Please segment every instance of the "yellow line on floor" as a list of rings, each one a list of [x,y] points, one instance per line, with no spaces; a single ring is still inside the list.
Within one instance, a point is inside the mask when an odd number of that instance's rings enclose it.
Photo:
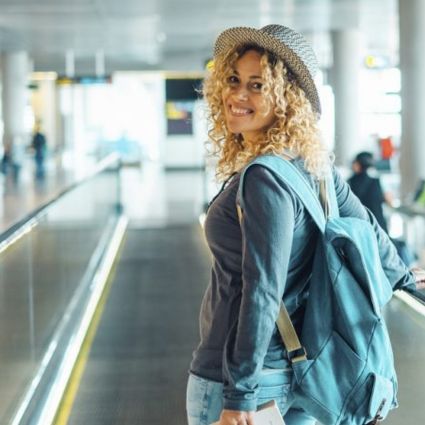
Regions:
[[[76,362],[73,369],[63,397],[59,406],[58,411],[52,425],[66,425],[69,419],[87,362],[94,338],[97,332],[98,327],[115,275],[117,265],[121,256],[122,247],[124,246],[125,236],[124,236],[110,272],[104,289],[97,306]]]

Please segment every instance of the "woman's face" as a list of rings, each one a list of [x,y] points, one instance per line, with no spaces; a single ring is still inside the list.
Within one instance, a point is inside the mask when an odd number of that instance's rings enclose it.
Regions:
[[[224,107],[226,124],[230,132],[242,134],[244,140],[248,140],[257,137],[271,126],[275,120],[274,110],[275,102],[267,105],[261,90],[263,84],[261,64],[260,65],[261,54],[254,50],[248,50],[244,55],[237,60],[234,71],[225,83],[225,87],[222,93],[222,98]]]

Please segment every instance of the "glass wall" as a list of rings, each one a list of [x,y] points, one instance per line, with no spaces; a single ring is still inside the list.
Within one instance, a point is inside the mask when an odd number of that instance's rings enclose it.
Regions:
[[[118,218],[119,204],[119,169],[117,164],[108,167],[61,196],[28,224],[34,223],[18,239],[8,245],[0,240],[0,270],[0,423],[8,423],[22,404],[29,403],[28,397],[37,393],[53,364],[65,349],[76,311],[84,308],[85,299],[81,297],[89,284],[110,235]]]

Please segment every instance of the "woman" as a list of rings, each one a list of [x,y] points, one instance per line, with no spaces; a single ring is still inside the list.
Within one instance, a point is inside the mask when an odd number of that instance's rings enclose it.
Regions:
[[[239,223],[236,201],[240,172],[252,159],[263,154],[280,155],[289,160],[303,173],[318,195],[320,181],[332,171],[331,157],[322,143],[317,125],[320,114],[320,104],[313,78],[316,66],[314,54],[302,36],[291,29],[278,25],[270,25],[259,30],[239,27],[225,30],[216,40],[213,70],[204,83],[204,94],[210,109],[210,138],[219,156],[217,172],[227,183],[210,205],[205,224],[205,233],[213,258],[211,279],[202,303],[200,317],[201,342],[193,354],[187,390],[187,409],[189,425],[206,425],[219,420],[219,425],[253,425],[253,413],[259,405],[275,399],[287,425],[311,425],[316,422],[299,408],[290,390],[292,375],[281,338],[275,324],[282,298],[295,326],[301,325],[315,243],[318,231],[296,194],[269,171],[258,165],[248,168],[244,183],[244,219]],[[340,214],[360,217],[372,221],[377,234],[381,251],[392,262],[384,269],[395,288],[415,284],[415,277],[403,265],[385,234],[367,213],[337,172],[333,171]]]

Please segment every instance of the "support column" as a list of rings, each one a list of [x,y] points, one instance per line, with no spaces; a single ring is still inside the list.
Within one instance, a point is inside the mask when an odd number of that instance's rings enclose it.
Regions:
[[[105,68],[105,55],[104,50],[100,49],[96,51],[95,58],[95,75],[98,77],[103,77],[106,75]]]
[[[26,52],[11,52],[1,54],[2,102],[2,107],[4,128],[3,141],[4,149],[10,156],[9,164],[17,177],[24,157],[25,147],[28,142],[28,135],[25,128],[24,121],[24,116],[27,97],[28,59]]]
[[[415,188],[419,180],[425,178],[425,57],[423,53],[425,41],[425,26],[423,20],[425,13],[425,0],[413,0],[405,1],[399,0],[400,44],[400,56],[402,108],[401,115],[402,129],[400,162],[401,184],[401,196],[402,200],[408,200]]]
[[[350,162],[358,149],[360,133],[359,128],[360,124],[359,103],[359,82],[360,60],[360,32],[355,29],[350,29],[346,30],[332,31],[333,59],[332,80],[335,102],[335,147],[336,165],[349,166]]]

